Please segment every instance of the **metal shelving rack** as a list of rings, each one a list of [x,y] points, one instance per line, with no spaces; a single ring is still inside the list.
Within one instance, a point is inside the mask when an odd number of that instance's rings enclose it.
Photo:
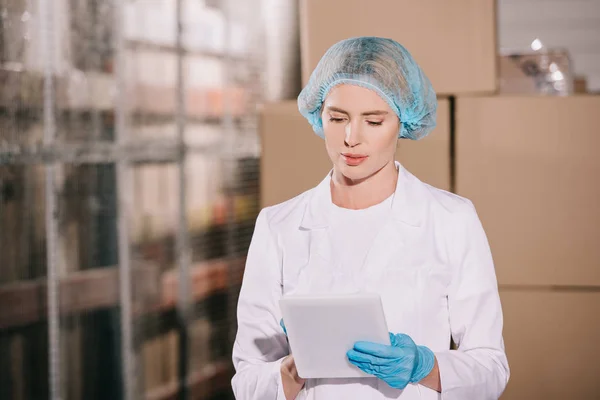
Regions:
[[[239,245],[239,219],[232,201],[228,202],[228,211],[225,226],[225,256],[217,259],[194,262],[186,209],[186,159],[190,154],[216,156],[221,160],[226,178],[224,190],[230,200],[240,191],[235,163],[241,159],[256,160],[259,152],[256,118],[250,111],[243,115],[233,115],[227,103],[222,117],[189,115],[186,111],[186,85],[184,71],[184,57],[189,54],[216,58],[225,64],[226,76],[223,89],[230,87],[241,75],[246,75],[250,96],[248,102],[254,105],[260,95],[258,88],[249,84],[259,73],[252,63],[256,60],[226,53],[189,51],[183,46],[183,0],[177,0],[177,41],[174,47],[127,40],[124,36],[124,1],[114,1],[114,84],[115,90],[113,108],[71,110],[56,106],[62,83],[56,78],[55,53],[56,9],[52,0],[39,0],[39,20],[42,41],[40,50],[45,61],[43,73],[43,97],[37,105],[42,107],[43,142],[34,145],[0,140],[0,166],[41,165],[45,167],[45,213],[47,268],[46,278],[0,285],[0,330],[14,330],[33,322],[47,320],[49,400],[69,399],[65,389],[68,379],[62,367],[63,347],[60,330],[66,316],[86,311],[118,306],[120,322],[120,353],[122,376],[122,398],[128,400],[140,399],[207,398],[228,388],[231,371],[228,354],[198,371],[191,370],[189,363],[189,327],[200,301],[216,293],[226,293],[229,341],[235,329],[235,305],[245,258],[245,249]],[[60,225],[60,205],[64,191],[60,178],[65,164],[82,165],[115,165],[118,257],[117,266],[65,274],[63,250],[68,244]],[[138,266],[132,255],[130,215],[135,206],[132,188],[132,167],[148,163],[166,163],[178,165],[178,218],[175,238],[176,270],[162,274],[157,284],[155,277],[160,269],[153,265]],[[176,108],[174,114],[176,137],[157,140],[134,138],[129,134],[137,118],[126,98],[131,85],[127,79],[127,52],[138,48],[177,54]],[[135,325],[153,311],[170,314],[179,336],[179,381],[148,392],[142,389],[136,348],[141,329]],[[57,120],[65,112],[90,113],[92,118],[107,118],[113,121],[114,140],[104,140],[91,133],[90,141],[72,142],[61,140]],[[189,145],[185,139],[186,124],[198,122],[215,124],[221,127],[224,139],[215,145]],[[149,304],[140,305],[133,299],[145,296],[147,290],[161,293]],[[236,5],[224,0],[221,5],[228,21],[228,12]],[[18,71],[26,80],[39,78],[26,71]],[[254,207],[242,220],[253,222]],[[20,308],[5,306],[19,302]]]

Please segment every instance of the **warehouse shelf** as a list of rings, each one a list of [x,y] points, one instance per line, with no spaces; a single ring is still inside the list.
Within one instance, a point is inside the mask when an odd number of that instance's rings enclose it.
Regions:
[[[95,111],[112,113],[115,105],[115,76],[111,73],[92,71],[71,70],[55,77],[54,84],[54,99],[57,111],[65,111],[85,113]],[[222,121],[226,115],[231,115],[233,119],[240,119],[246,112],[246,102],[248,94],[244,88],[233,86],[228,88],[218,87],[185,86],[185,106],[187,122],[208,123]],[[167,84],[140,82],[133,80],[128,89],[129,102],[128,107],[134,120],[152,118],[159,120],[166,118],[175,118],[178,105],[177,100],[178,89],[175,83],[171,85]],[[0,109],[43,109],[43,75],[39,72],[0,65],[0,81],[4,87],[0,94]],[[229,102],[229,110],[225,109],[225,102]]]
[[[245,262],[245,256],[231,260],[217,260],[195,264],[191,267],[189,279],[193,302],[197,302],[213,294],[227,289],[230,284],[241,283],[241,275],[235,273],[230,280],[229,270],[238,271]],[[139,315],[155,311],[165,311],[174,308],[177,302],[179,290],[179,270],[173,269],[161,275],[161,296],[160,301],[149,307],[147,305],[137,312]],[[236,281],[240,278],[240,282]]]
[[[12,145],[0,145],[0,165],[9,164],[21,164],[52,163],[57,162],[83,164],[88,163],[92,164],[125,161],[136,163],[151,162],[169,162],[178,161],[181,156],[180,146],[177,140],[167,140],[146,140],[132,141],[124,145],[113,142],[101,141],[78,143],[63,143],[52,145],[26,146]]]
[[[0,165],[20,165],[58,163],[87,164],[112,163],[122,161],[138,164],[149,163],[164,163],[177,162],[182,159],[184,152],[196,154],[215,156],[226,156],[238,158],[256,156],[256,150],[247,146],[242,147],[238,146],[229,148],[220,142],[205,144],[187,144],[181,145],[177,139],[160,139],[144,140],[135,139],[125,144],[118,144],[114,142],[102,141],[82,142],[66,142],[54,145],[16,145],[0,144]]]
[[[218,59],[239,62],[247,61],[247,57],[243,55],[231,54],[224,52],[196,49],[192,49],[185,47],[180,49],[174,45],[163,44],[154,42],[148,40],[130,39],[126,41],[127,48],[133,50],[146,50],[178,53],[180,52],[184,55],[188,55],[201,57],[216,58]]]
[[[259,152],[255,107],[260,77],[253,65],[259,60],[239,50],[252,49],[246,42],[255,36],[236,18],[219,17],[220,25],[210,24],[211,12],[196,11],[204,17],[171,5],[165,14],[156,4],[128,16],[127,7],[107,8],[86,0],[71,8],[65,0],[59,0],[52,14],[61,21],[57,36],[40,42],[35,35],[28,39],[20,28],[45,29],[52,16],[25,5],[7,17],[16,28],[0,34],[0,41],[14,44],[0,66],[0,128],[1,218],[14,228],[0,238],[8,260],[0,285],[0,337],[0,367],[11,365],[10,372],[0,385],[8,398],[37,398],[46,394],[94,399],[136,397],[156,400],[180,398],[183,392],[193,399],[215,398],[231,392],[230,331],[235,324],[234,306],[241,283],[247,250],[254,225],[257,183],[244,180],[257,175],[253,166]],[[53,77],[46,77],[45,50],[54,45]],[[179,307],[182,291],[190,301],[189,314],[182,318]],[[225,198],[226,205],[216,211],[207,207]],[[115,15],[125,19],[115,30]],[[43,216],[55,203],[59,211]],[[188,280],[180,282],[180,270],[184,270]],[[53,263],[51,248],[60,249]],[[27,22],[22,18],[29,15],[37,17]]]
[[[258,203],[255,193],[235,193],[236,186],[228,189],[228,194],[218,200],[206,205],[188,202],[187,213],[191,248],[206,248],[210,250],[200,250],[197,254],[208,259],[219,258],[227,254],[227,230],[233,228],[246,232],[248,230],[253,231],[258,211]],[[157,222],[152,228],[143,225],[143,220],[146,216],[142,204],[138,211],[132,214],[133,220],[132,239],[139,254],[146,255],[145,259],[165,261],[166,253],[173,250],[176,233],[173,227],[164,222],[175,217],[175,212],[163,214],[163,219]],[[144,195],[140,194],[135,196],[143,201]],[[228,227],[228,220],[233,226]]]
[[[205,366],[202,370],[195,372],[191,372],[187,383],[188,389],[193,399],[208,399],[213,395],[230,387],[231,371],[230,361],[220,361]],[[173,382],[146,392],[145,397],[146,400],[176,400],[179,396],[179,382]]]
[[[134,109],[127,113],[127,117],[130,126],[134,128],[146,126],[159,125],[174,124],[176,120],[176,116],[174,112],[159,112],[150,110],[138,109]],[[13,101],[13,105],[8,105],[0,100],[0,118],[6,118],[27,119],[33,123],[42,123],[42,104],[30,104],[32,103],[19,104],[19,100]],[[61,109],[57,109],[55,114],[60,125],[64,120],[64,123],[69,123],[68,119],[74,116],[78,117],[80,121],[90,120],[97,115],[101,115],[102,121],[112,121],[114,118],[114,109],[81,108]],[[233,116],[200,114],[186,113],[184,116],[185,122],[188,127],[209,125],[214,126],[220,126],[227,120],[231,121],[234,125],[240,125],[243,121],[242,116]],[[18,109],[13,107],[18,104]]]
[[[60,309],[62,315],[66,315],[104,308],[119,306],[118,278],[118,267],[107,267],[71,273],[60,281]],[[37,280],[0,285],[0,330],[31,324],[46,319],[46,280]],[[141,316],[152,312],[170,310],[177,304],[178,274],[176,269],[163,273],[160,277],[157,265],[148,264],[143,267],[133,268],[134,305],[138,299],[134,312],[134,316]],[[219,259],[198,263],[192,266],[190,273],[192,302],[198,302],[213,294],[227,289],[229,284],[234,284],[242,275],[238,272],[234,273],[230,281],[229,270],[237,271],[244,266],[245,258],[241,257],[231,260]]]

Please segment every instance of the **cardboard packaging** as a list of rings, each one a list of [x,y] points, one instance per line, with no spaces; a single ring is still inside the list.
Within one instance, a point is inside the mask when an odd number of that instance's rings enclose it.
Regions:
[[[575,292],[508,290],[501,290],[500,294],[503,306],[504,322],[504,337],[507,357],[511,371],[510,380],[501,400],[541,399],[548,400],[571,399],[590,399],[597,398],[600,388],[598,360],[600,356],[600,318],[600,292]]]
[[[600,195],[600,168],[598,127],[600,123],[600,96],[583,96],[562,97],[508,97],[458,98],[456,106],[456,192],[474,202],[490,242],[499,282],[503,284],[520,284],[600,286],[600,247],[597,242],[600,235],[600,211],[598,199]]]
[[[373,0],[367,2],[360,0],[300,0],[302,79],[305,84],[322,56],[331,45],[343,39],[360,36],[378,36],[394,39],[406,47],[424,70],[438,94],[491,93],[497,90],[496,43],[496,0],[455,0],[450,2],[442,0],[397,1]]]
[[[296,100],[264,105],[260,115],[260,131],[262,143],[260,189],[261,193],[261,207],[273,205],[292,198],[317,185],[331,169],[331,162],[327,154],[323,139],[314,134],[311,127],[298,111]],[[450,124],[449,101],[445,99],[439,99],[437,128],[421,141],[400,140],[396,157],[405,167],[423,181],[445,190],[450,188]]]

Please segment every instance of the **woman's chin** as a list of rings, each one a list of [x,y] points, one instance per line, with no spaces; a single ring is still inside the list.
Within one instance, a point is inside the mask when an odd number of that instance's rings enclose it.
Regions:
[[[350,181],[354,184],[361,182],[370,176],[368,169],[362,165],[354,166],[350,166],[342,162],[340,166],[339,164],[338,170],[345,179],[346,181]]]

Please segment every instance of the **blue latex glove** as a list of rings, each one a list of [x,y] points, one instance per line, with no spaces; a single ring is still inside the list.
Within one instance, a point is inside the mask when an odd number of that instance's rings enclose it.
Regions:
[[[287,332],[283,319],[280,320],[280,325],[284,332],[287,337]]]
[[[410,383],[417,383],[428,375],[434,367],[435,357],[432,351],[424,346],[417,346],[409,336],[404,334],[390,334],[391,346],[378,344],[370,342],[356,342],[353,348],[346,353],[350,362],[365,372],[375,376],[384,381],[390,386],[397,389],[403,389]]]

